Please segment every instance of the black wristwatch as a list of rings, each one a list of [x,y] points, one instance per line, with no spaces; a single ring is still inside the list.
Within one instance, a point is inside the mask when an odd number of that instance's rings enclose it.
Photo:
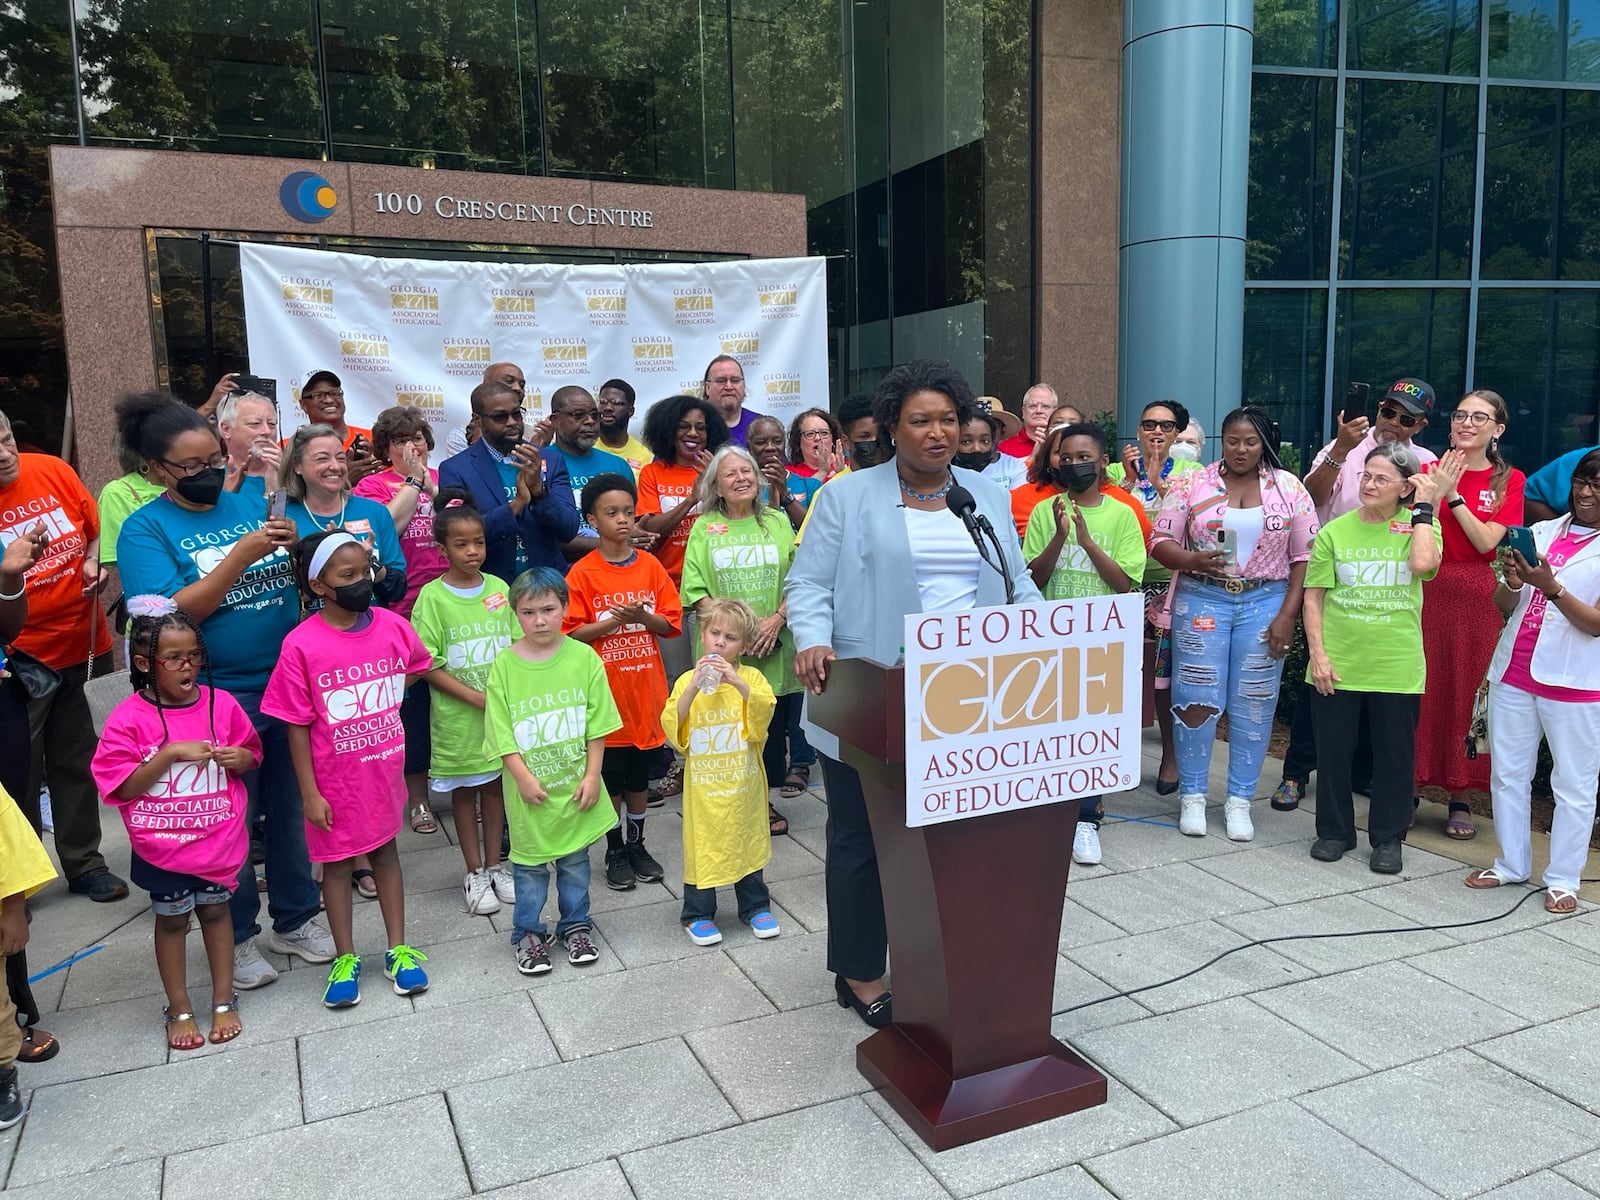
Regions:
[[[1462,498],[1458,496],[1452,499],[1447,502],[1449,508],[1454,509],[1466,506],[1466,501]]]
[[[403,479],[403,484],[411,486],[416,489],[419,493],[425,491],[425,481],[408,476]]]

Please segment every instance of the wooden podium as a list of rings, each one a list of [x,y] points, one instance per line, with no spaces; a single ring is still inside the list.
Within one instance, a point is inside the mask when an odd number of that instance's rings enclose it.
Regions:
[[[808,699],[810,720],[840,737],[842,759],[860,775],[879,863],[891,960],[895,1024],[874,1033],[857,1047],[857,1067],[928,1145],[939,1151],[1105,1103],[1106,1078],[1050,1033],[1060,928],[1079,803],[1075,800],[914,828],[906,826],[903,670],[858,658],[832,661],[826,690]]]

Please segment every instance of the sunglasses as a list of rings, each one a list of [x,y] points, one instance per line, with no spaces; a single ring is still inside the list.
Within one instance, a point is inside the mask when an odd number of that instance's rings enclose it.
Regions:
[[[1380,417],[1386,420],[1397,422],[1405,429],[1412,429],[1420,423],[1421,419],[1404,411],[1397,406],[1391,405],[1380,406],[1379,413]]]
[[[1174,420],[1145,419],[1140,421],[1139,428],[1145,432],[1154,432],[1158,431],[1171,433],[1176,431],[1177,425]]]

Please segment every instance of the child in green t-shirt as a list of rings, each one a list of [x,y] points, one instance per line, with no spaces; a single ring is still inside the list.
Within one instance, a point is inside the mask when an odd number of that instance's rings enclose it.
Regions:
[[[1051,481],[1064,492],[1050,501],[1038,504],[1031,513],[1024,537],[1023,554],[1035,582],[1047,600],[1066,600],[1134,591],[1142,580],[1147,550],[1137,516],[1128,505],[1105,498],[1099,488],[1108,462],[1105,436],[1097,425],[1081,421],[1065,429],[1051,461]],[[1104,814],[1101,796],[1080,799],[1080,816],[1074,842],[1073,861],[1081,865],[1098,865],[1102,858],[1098,832]]]
[[[504,762],[515,898],[511,937],[519,972],[533,976],[549,972],[548,933],[540,918],[549,890],[549,865],[554,865],[559,919],[555,931],[575,967],[597,960],[589,911],[590,846],[604,837],[617,819],[612,807],[600,801],[605,738],[622,725],[600,657],[593,649],[561,633],[570,598],[563,576],[551,568],[535,568],[520,574],[510,589],[510,605],[524,636],[495,658],[485,692],[485,754]]]

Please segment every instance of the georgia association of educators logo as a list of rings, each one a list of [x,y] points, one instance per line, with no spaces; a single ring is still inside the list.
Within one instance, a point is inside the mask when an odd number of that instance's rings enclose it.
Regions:
[[[279,194],[280,202],[287,214],[299,221],[318,224],[331,216],[337,207],[338,196],[331,183],[321,175],[308,171],[296,171],[287,176],[280,185]]]
[[[644,335],[632,337],[632,351],[635,371],[652,373],[671,372],[676,370],[674,347],[671,338],[658,335]]]
[[[551,376],[585,375],[589,371],[586,339],[575,337],[550,337],[541,339],[541,356],[544,375]]]

